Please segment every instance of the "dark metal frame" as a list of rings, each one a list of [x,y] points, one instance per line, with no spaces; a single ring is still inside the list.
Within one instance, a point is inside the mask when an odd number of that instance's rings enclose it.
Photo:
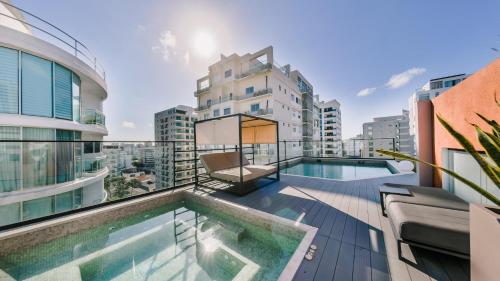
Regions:
[[[198,121],[194,122],[194,147],[195,169],[195,186],[206,187],[204,188],[214,189],[213,187],[205,184],[206,182],[216,181],[231,185],[226,189],[221,189],[221,190],[240,195],[247,194],[259,188],[267,185],[275,181],[279,181],[280,179],[279,131],[279,122],[274,120],[258,117],[252,115],[237,113],[238,114],[227,115]],[[198,152],[196,138],[196,130],[197,124],[234,117],[238,117],[238,126],[239,144],[235,147],[239,152],[239,158],[240,180],[238,183],[216,179],[211,179],[209,175],[207,179],[200,181],[199,179],[201,174],[198,173]],[[246,182],[243,181],[243,157],[242,128],[242,123],[254,120],[262,120],[273,123],[276,128],[276,153],[277,157],[276,166],[276,171],[272,174],[276,174],[276,178],[270,178],[269,175]],[[259,186],[258,180],[264,178],[271,180],[273,181]],[[251,148],[252,150],[251,154],[254,155],[254,145],[252,144]],[[252,118],[250,120],[242,120],[242,117]],[[210,151],[211,149],[205,149],[205,151]],[[225,151],[225,146],[222,150]],[[251,159],[254,163],[254,158]],[[219,149],[212,149],[215,150],[221,150]],[[274,164],[273,162],[268,164]]]

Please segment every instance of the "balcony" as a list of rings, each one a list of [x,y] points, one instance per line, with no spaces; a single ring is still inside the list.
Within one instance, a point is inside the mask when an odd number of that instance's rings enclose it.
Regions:
[[[243,72],[239,74],[236,74],[235,77],[237,79],[241,79],[257,73],[263,71],[267,71],[272,69],[272,64],[270,63],[266,63],[268,64],[257,64],[253,66],[250,67],[249,70]]]
[[[271,108],[267,108],[269,109],[260,109],[257,111],[246,111],[245,114],[254,116],[258,116],[269,115],[273,114],[273,109]]]
[[[210,87],[211,86],[209,86],[202,88],[197,90],[197,91],[194,92],[194,96],[197,97],[201,94],[202,94],[209,91]]]
[[[240,101],[249,99],[266,95],[271,94],[272,94],[272,88],[266,88],[255,92],[251,94],[242,95],[238,96],[227,96],[220,99],[211,100],[211,103],[206,105],[202,105],[198,107],[194,110],[199,111],[207,110],[213,106],[221,104],[230,101]]]
[[[0,13],[0,21],[15,21],[27,26],[31,29],[38,32],[30,32],[30,35],[54,45],[80,60],[93,70],[104,81],[106,81],[106,72],[95,56],[86,45],[63,30],[59,27],[49,22],[42,18],[23,9],[17,7],[9,2],[1,1],[2,4],[15,11],[14,13],[23,16],[20,18],[3,13]]]
[[[82,122],[80,123],[91,125],[97,125],[105,127],[105,115],[101,112],[95,109],[87,109],[83,111],[82,118]]]

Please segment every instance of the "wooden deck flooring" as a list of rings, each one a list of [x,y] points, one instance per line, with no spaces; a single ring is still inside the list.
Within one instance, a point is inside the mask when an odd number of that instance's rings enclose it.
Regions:
[[[396,242],[387,220],[381,213],[379,202],[378,188],[383,182],[413,183],[415,175],[409,175],[380,179],[372,179],[342,182],[316,178],[282,175],[281,181],[269,185],[243,197],[238,197],[224,193],[209,191],[212,195],[270,213],[317,227],[319,230],[313,242],[318,248],[315,258],[311,261],[304,260],[295,276],[295,281],[320,280],[330,280],[346,281],[353,280],[393,280],[397,281],[442,280],[471,280],[468,261],[408,246],[403,243],[403,255],[409,262],[400,261],[397,256]]]

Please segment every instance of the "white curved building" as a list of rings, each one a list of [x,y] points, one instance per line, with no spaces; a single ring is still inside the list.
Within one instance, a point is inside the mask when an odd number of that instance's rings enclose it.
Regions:
[[[107,133],[102,105],[107,96],[107,89],[104,72],[99,71],[96,60],[91,57],[85,46],[62,31],[42,20],[32,23],[27,17],[25,12],[10,5],[0,2],[0,212],[1,216],[0,225],[5,225],[99,203],[105,200],[104,177],[109,173],[104,164],[105,155],[101,151],[101,141]]]

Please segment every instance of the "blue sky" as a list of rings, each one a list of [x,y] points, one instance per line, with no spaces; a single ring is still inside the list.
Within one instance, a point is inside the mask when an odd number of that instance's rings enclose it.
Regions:
[[[289,63],[303,73],[314,86],[314,90],[323,100],[338,99],[343,113],[343,137],[347,138],[361,132],[361,124],[379,116],[399,114],[407,106],[408,96],[431,78],[461,73],[473,73],[500,55],[490,48],[500,49],[500,0],[463,1],[346,0],[342,1],[143,1],[95,0],[78,1],[44,0],[13,0],[13,3],[57,25],[83,42],[94,52],[106,70],[109,96],[104,105],[109,133],[108,140],[153,140],[154,136],[152,124],[155,112],[180,104],[195,106],[196,101],[193,95],[196,79],[206,74],[208,65],[217,61],[220,53],[224,54],[253,52],[270,45],[274,46],[275,58],[282,65]],[[215,52],[199,50],[200,44],[193,43],[199,33],[207,34]]]

